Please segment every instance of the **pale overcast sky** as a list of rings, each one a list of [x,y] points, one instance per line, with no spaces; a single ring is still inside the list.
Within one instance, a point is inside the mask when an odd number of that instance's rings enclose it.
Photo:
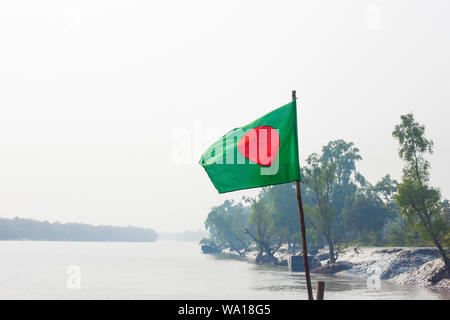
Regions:
[[[413,112],[418,120],[426,125],[426,135],[435,141],[435,154],[431,157],[433,185],[440,187],[445,197],[450,197],[450,121],[450,2],[446,0],[261,1],[229,0],[104,1],[26,0],[0,2],[0,217],[19,217],[53,221],[152,227],[158,231],[200,230],[210,208],[226,199],[255,194],[255,190],[219,195],[197,161],[208,144],[230,129],[241,126],[289,101],[292,88],[297,90],[299,98],[300,160],[319,150],[329,141],[340,138],[354,142],[364,157],[357,168],[373,183],[387,173],[399,180],[402,166],[391,133],[401,114]],[[179,159],[181,143],[187,147]]]

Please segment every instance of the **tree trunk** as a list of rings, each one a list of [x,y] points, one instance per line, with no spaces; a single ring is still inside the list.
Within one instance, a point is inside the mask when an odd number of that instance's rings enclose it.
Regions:
[[[264,252],[265,252],[267,256],[273,257],[274,252],[272,252],[270,246],[268,242],[261,239],[259,239],[252,234],[248,229],[244,229],[245,232],[256,242],[258,250],[261,254]]]
[[[333,243],[329,244],[330,260],[331,263],[335,263],[336,259],[335,261],[335,253],[333,244],[331,244]]]
[[[440,253],[444,262],[446,270],[446,277],[449,278],[450,278],[450,259],[449,259],[445,250],[441,245],[439,241],[435,240],[434,241],[434,242]]]
[[[326,236],[326,240],[328,244],[329,248],[330,261],[331,263],[335,263],[335,253],[333,241],[332,241],[330,236]]]
[[[445,265],[446,273],[446,277],[450,279],[450,261],[447,255],[445,250],[442,247],[434,232],[431,224],[430,219],[431,214],[429,214],[425,213],[425,217],[423,217],[418,209],[413,205],[412,205],[419,217],[422,223],[422,224],[429,235],[432,239],[439,251],[443,259]]]

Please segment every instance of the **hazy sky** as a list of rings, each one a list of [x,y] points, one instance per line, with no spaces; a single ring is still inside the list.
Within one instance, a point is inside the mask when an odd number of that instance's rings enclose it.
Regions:
[[[86,1],[1,1],[0,6],[0,217],[21,217],[53,221],[101,224],[148,226],[160,231],[196,230],[201,228],[210,208],[226,199],[255,194],[255,190],[219,195],[197,161],[208,144],[230,129],[241,126],[290,100],[292,89],[296,89],[299,97],[300,160],[320,150],[329,140],[341,138],[354,142],[364,157],[357,168],[373,183],[387,173],[399,180],[402,166],[391,133],[401,114],[413,112],[418,120],[426,125],[426,135],[435,141],[435,154],[431,157],[433,185],[440,187],[445,197],[450,197],[450,110],[450,4],[449,0],[329,1],[246,1],[242,0]]]

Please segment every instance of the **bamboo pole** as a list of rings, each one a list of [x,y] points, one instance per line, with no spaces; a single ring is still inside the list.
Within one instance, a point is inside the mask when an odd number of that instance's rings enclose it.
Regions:
[[[309,268],[307,251],[306,236],[306,231],[304,219],[304,214],[302,202],[300,185],[300,181],[296,181],[296,189],[298,205],[300,222],[301,235],[302,239],[302,252],[303,258],[304,268],[306,279],[308,296],[308,300],[313,300],[312,288],[311,283]],[[296,99],[296,92],[294,89],[292,92],[292,100],[295,101]]]

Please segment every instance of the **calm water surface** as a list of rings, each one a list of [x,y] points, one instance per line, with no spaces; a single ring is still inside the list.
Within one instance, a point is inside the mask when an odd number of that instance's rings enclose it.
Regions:
[[[163,241],[152,243],[61,242],[15,241],[0,241],[0,299],[302,299],[306,299],[304,273],[291,273],[284,267],[257,266],[244,261],[220,258],[202,254],[197,243],[189,242]],[[325,299],[450,299],[450,294],[439,293],[426,289],[396,285],[383,280],[379,288],[368,287],[366,278],[351,276],[320,276],[312,275],[312,281],[322,280],[326,282]],[[79,270],[80,288],[70,289],[76,282],[76,270]],[[69,267],[76,266],[74,270]]]

